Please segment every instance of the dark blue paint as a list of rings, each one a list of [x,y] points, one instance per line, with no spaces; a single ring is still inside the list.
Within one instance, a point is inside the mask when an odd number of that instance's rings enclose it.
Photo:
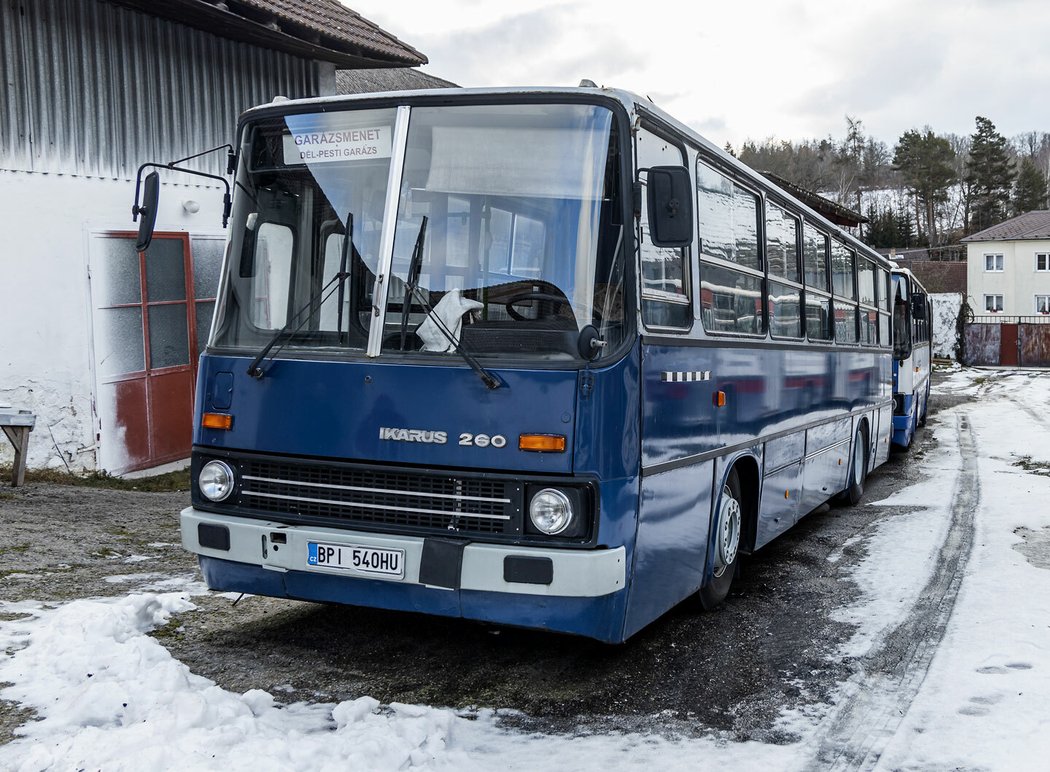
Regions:
[[[724,348],[648,346],[643,347],[642,465],[648,467],[797,428],[817,419],[848,415],[854,409],[873,406],[890,398],[890,354],[847,349],[836,351],[775,350],[727,341]],[[710,371],[710,381],[680,383],[660,381],[663,371]],[[718,409],[712,399],[717,390],[725,391],[727,404]]]
[[[917,402],[916,396],[912,394],[902,394],[904,415],[893,415],[893,432],[892,443],[904,449],[909,446],[916,430]]]
[[[213,383],[225,373],[233,373],[232,403],[228,410],[234,417],[231,431],[195,428],[195,445],[366,462],[382,462],[547,473],[571,473],[577,379],[576,371],[494,370],[506,386],[490,391],[466,365],[427,365],[364,361],[305,361],[279,358],[267,363],[264,378],[254,379],[246,374],[249,358],[203,356],[197,396],[207,410],[215,410]],[[565,434],[570,452],[543,454],[518,450],[518,438],[521,433]],[[446,432],[446,444],[379,440],[380,427]],[[507,439],[505,448],[460,446],[460,433],[501,435]]]

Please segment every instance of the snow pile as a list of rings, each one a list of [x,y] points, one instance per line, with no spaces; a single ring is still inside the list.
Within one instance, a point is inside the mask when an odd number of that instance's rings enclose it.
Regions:
[[[593,768],[695,770],[700,762],[718,765],[734,762],[782,769],[801,767],[800,747],[728,742],[719,738],[672,740],[657,736],[633,734],[574,737],[516,733],[499,729],[494,711],[462,715],[450,710],[393,703],[386,707],[369,697],[337,703],[279,705],[271,694],[257,689],[238,695],[222,689],[208,679],[195,675],[146,633],[169,620],[171,615],[194,609],[185,593],[131,595],[114,599],[78,600],[51,610],[32,603],[4,605],[3,611],[29,614],[26,618],[0,625],[0,645],[11,654],[0,661],[0,680],[12,683],[0,696],[35,709],[40,720],[28,722],[19,732],[25,737],[0,748],[0,768],[24,771],[84,768],[114,770],[319,770],[492,769],[553,770]]]
[[[400,769],[427,766],[464,768],[465,757],[446,748],[455,723],[465,721],[449,711],[396,704],[381,712],[377,700],[366,697],[337,704],[278,706],[272,696],[258,689],[236,696],[193,674],[146,632],[167,621],[171,614],[194,608],[184,594],[173,593],[160,595],[134,595],[113,600],[79,600],[52,610],[19,608],[32,617],[3,625],[0,645],[16,653],[0,662],[0,680],[13,683],[0,696],[33,708],[41,718],[20,729],[26,738],[0,749],[0,763],[5,769],[30,770],[83,768],[144,769]]]

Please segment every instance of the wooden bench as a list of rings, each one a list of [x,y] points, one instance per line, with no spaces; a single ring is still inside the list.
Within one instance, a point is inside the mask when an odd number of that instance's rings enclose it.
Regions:
[[[16,487],[23,484],[28,450],[29,435],[35,424],[36,417],[29,410],[18,410],[5,406],[0,406],[0,427],[13,445],[15,453],[12,474],[12,486]]]

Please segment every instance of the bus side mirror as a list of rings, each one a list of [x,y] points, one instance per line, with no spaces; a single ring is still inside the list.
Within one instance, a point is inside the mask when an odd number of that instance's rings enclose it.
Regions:
[[[156,220],[159,201],[159,172],[153,171],[144,178],[142,202],[133,206],[133,216],[139,218],[139,227],[136,247],[137,251],[142,252],[148,248],[152,239]]]
[[[924,294],[919,294],[917,293],[912,295],[911,301],[912,307],[912,317],[916,320],[926,320],[927,314],[927,296]]]
[[[681,166],[659,166],[648,169],[647,178],[647,206],[650,240],[654,246],[677,248],[690,245],[693,237],[693,216],[691,182],[688,169]]]

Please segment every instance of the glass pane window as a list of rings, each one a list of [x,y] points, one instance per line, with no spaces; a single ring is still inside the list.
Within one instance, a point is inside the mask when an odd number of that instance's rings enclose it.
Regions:
[[[834,294],[843,297],[852,299],[856,297],[853,271],[854,265],[855,253],[836,241],[832,242],[832,258],[831,262]]]
[[[641,218],[641,238],[640,249],[643,302],[643,318],[648,326],[687,327],[692,316],[688,301],[689,296],[687,283],[686,250],[682,248],[658,247],[652,244],[649,237],[648,206],[643,206]],[[661,165],[681,165],[684,161],[681,149],[658,135],[643,130],[638,133],[637,143],[638,167],[643,168]]]
[[[157,369],[189,364],[188,332],[186,317],[186,309],[184,304],[173,304],[171,305],[149,306],[148,311],[150,354],[150,368]]]
[[[702,163],[697,163],[697,183],[698,193],[697,214],[699,226],[701,251],[703,255],[724,260],[758,271],[762,270],[759,250],[758,231],[759,204],[757,196],[738,185],[724,175]]]
[[[1004,255],[1000,253],[994,254],[985,254],[985,272],[1002,272],[1004,269]]]
[[[891,296],[889,278],[888,272],[883,268],[875,266],[876,282],[876,290],[878,297],[878,305],[881,310],[887,312],[891,311]]]
[[[608,150],[615,144],[613,113],[604,107],[579,104],[508,105],[413,106],[406,139],[404,166],[397,203],[392,262],[382,341],[383,356],[456,354],[451,338],[459,336],[464,348],[481,357],[533,357],[565,362],[580,359],[576,336],[586,325],[594,325],[610,351],[623,336],[623,239],[619,230],[618,163]],[[676,309],[678,325],[687,324],[691,317],[684,249],[657,249],[646,239],[642,246],[643,306],[651,294]],[[643,130],[638,139],[642,167],[683,163],[680,148]],[[404,289],[410,280],[416,288],[407,302]]]
[[[798,254],[799,221],[777,205],[769,202],[766,209],[766,257],[770,275],[781,277],[794,282],[800,282]]]
[[[822,290],[826,292],[830,291],[827,273],[827,263],[828,237],[808,224],[803,229],[804,237],[803,245],[804,251],[804,274],[806,286]]]
[[[217,289],[224,251],[225,240],[217,238],[191,237],[191,248],[193,272],[194,295],[196,299],[214,298],[217,294]]]
[[[758,277],[725,267],[705,263],[701,267],[701,302],[704,325],[708,331],[760,334],[764,333],[762,306],[762,280]]]
[[[95,342],[99,376],[106,377],[144,371],[146,367],[143,334],[142,306],[102,309],[98,312],[96,324],[100,328],[96,331]]]
[[[93,262],[92,269],[93,292],[97,292],[96,302],[99,307],[135,304],[141,303],[140,258],[133,239],[117,238],[107,238],[102,243],[104,247],[104,259]]]
[[[1002,312],[1004,307],[1003,302],[1003,295],[999,294],[986,294],[984,297],[984,307],[987,312]]]
[[[860,302],[872,306],[876,304],[876,297],[875,293],[876,281],[875,264],[867,259],[858,258],[858,294]]]
[[[1035,295],[1035,309],[1036,313],[1045,314],[1050,314],[1050,295]]]
[[[874,310],[861,308],[859,312],[860,332],[859,336],[860,342],[870,344],[878,344],[878,312]]]
[[[146,253],[144,261],[146,276],[146,294],[149,302],[177,301],[186,299],[186,281],[184,251],[184,242],[177,238],[154,239]]]
[[[855,343],[858,341],[857,332],[857,309],[855,305],[839,302],[835,302],[835,337],[836,341],[847,343]]]
[[[257,120],[244,130],[230,230],[230,249],[223,294],[215,309],[216,327],[215,344],[257,352],[277,330],[292,320],[291,315],[299,311],[285,344],[290,348],[333,346],[362,350],[365,346],[385,211],[396,109],[366,109],[294,114]],[[340,265],[348,270],[343,282],[343,298],[352,297],[354,313],[341,316],[348,339],[335,333]]]
[[[879,324],[879,343],[884,347],[888,347],[892,342],[890,335],[890,315],[886,313],[880,313],[878,322]]]
[[[808,339],[823,341],[831,340],[833,335],[831,320],[830,298],[808,293],[806,297],[806,328]]]
[[[769,323],[771,336],[785,338],[802,338],[801,292],[798,288],[770,280],[768,297],[770,318]]]
[[[1036,253],[1036,271],[1050,271],[1050,253]]]

